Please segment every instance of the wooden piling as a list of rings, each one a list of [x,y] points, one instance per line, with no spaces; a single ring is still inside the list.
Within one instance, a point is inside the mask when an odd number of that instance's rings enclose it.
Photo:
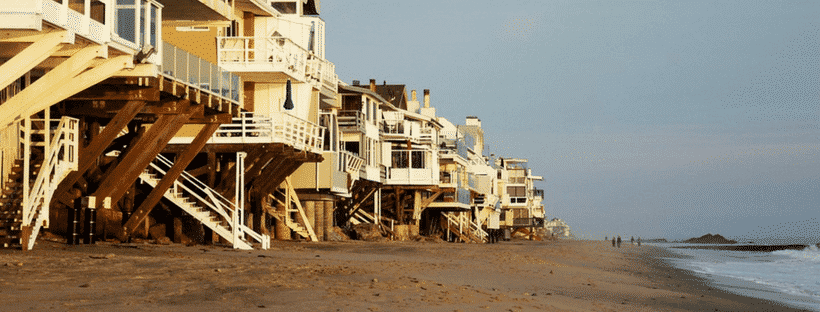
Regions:
[[[334,214],[334,201],[324,201],[324,220],[323,224],[325,228],[324,231],[324,238],[326,241],[330,239],[331,234],[333,230],[334,222],[333,218]]]
[[[314,230],[318,241],[324,241],[324,234],[325,230],[324,223],[324,215],[325,211],[324,206],[324,201],[314,201],[314,222],[315,226]]]

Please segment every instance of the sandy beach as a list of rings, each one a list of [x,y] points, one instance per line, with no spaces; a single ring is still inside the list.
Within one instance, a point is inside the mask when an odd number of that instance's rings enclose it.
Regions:
[[[84,311],[111,310],[192,310],[236,311],[243,310],[302,311],[734,311],[797,311],[771,302],[731,294],[713,289],[701,279],[663,263],[658,257],[672,257],[664,249],[653,246],[612,248],[608,242],[586,241],[511,241],[498,244],[464,244],[421,242],[273,242],[270,250],[237,251],[216,246],[99,243],[95,246],[72,246],[41,240],[33,251],[0,250],[0,310],[9,311],[50,309]]]

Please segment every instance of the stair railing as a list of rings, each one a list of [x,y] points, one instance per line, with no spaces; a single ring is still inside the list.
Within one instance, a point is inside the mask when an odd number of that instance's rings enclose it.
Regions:
[[[31,134],[42,134],[45,140],[49,139],[50,129],[50,123],[55,120],[44,119],[27,119],[28,124],[24,128],[24,137],[25,153],[30,153],[32,146],[49,144],[48,149],[33,187],[29,190],[24,190],[28,196],[24,201],[22,212],[22,227],[32,227],[28,238],[23,241],[28,243],[23,248],[31,250],[41,227],[48,227],[49,217],[49,206],[53,193],[57,186],[70,172],[78,169],[78,150],[79,120],[74,118],[62,117],[50,142],[31,142]],[[46,129],[40,130],[33,130],[29,124],[34,121],[43,121]],[[30,156],[25,158],[30,161]],[[24,179],[28,179],[26,174]]]
[[[183,171],[178,179],[174,181],[170,191],[178,195],[183,191],[197,199],[203,205],[207,208],[215,212],[230,224],[232,232],[235,232],[247,234],[261,244],[263,249],[267,249],[270,243],[266,236],[255,232],[243,224],[238,213],[238,209],[233,201],[227,199],[223,195],[209,187],[204,183],[187,172]],[[171,168],[174,164],[162,155],[158,155],[150,164],[151,168],[164,176],[168,170],[163,168]]]

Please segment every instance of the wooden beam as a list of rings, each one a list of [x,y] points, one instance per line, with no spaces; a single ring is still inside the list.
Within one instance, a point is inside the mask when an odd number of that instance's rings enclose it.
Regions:
[[[77,75],[66,82],[61,83],[53,91],[42,94],[35,100],[42,105],[48,107],[94,85],[109,77],[115,72],[119,70],[133,65],[133,58],[128,55],[122,55],[104,61],[103,63]],[[35,109],[29,109],[27,113],[31,114],[40,110]]]
[[[18,53],[6,62],[0,65],[0,73],[4,73],[0,78],[0,89],[4,89],[15,80],[28,72],[59,49],[65,43],[68,32],[63,30],[59,30],[48,33]]]
[[[146,198],[135,211],[123,226],[123,231],[119,234],[118,238],[123,241],[128,238],[136,227],[143,221],[162,198],[165,193],[174,183],[185,169],[204,146],[219,126],[219,124],[209,124],[202,128],[192,142],[180,156],[176,159],[173,165],[162,178]]]
[[[100,187],[94,194],[97,198],[111,197],[112,202],[118,201],[125,191],[127,187],[135,181],[141,172],[161,152],[163,148],[186,122],[196,109],[202,109],[202,106],[193,106],[189,108],[187,113],[176,115],[162,115],[149,129],[144,136],[136,143],[135,148],[126,154],[117,166],[104,180]]]
[[[66,82],[89,67],[93,63],[95,58],[101,55],[107,47],[95,45],[84,48],[68,59],[50,71],[16,95],[0,106],[0,129],[6,128],[15,122],[21,120],[35,112],[48,108],[51,104],[38,101],[45,94],[52,93],[62,87],[66,87]]]
[[[117,85],[99,84],[78,92],[67,99],[70,100],[85,100],[124,101],[137,101],[160,102],[160,91],[156,88],[135,87],[128,85]]]
[[[350,210],[351,211],[347,214],[346,219],[348,219],[354,215],[361,207],[362,204],[371,196],[375,193],[376,189],[377,188],[371,188],[368,193],[356,203],[353,206]],[[344,221],[347,222],[347,220]]]

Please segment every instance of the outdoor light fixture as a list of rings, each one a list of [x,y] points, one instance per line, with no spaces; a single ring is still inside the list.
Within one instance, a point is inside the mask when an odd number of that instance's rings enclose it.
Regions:
[[[294,109],[294,105],[291,98],[291,93],[292,85],[291,87],[291,82],[288,78],[286,86],[286,98],[284,104],[284,108],[288,110]]]

